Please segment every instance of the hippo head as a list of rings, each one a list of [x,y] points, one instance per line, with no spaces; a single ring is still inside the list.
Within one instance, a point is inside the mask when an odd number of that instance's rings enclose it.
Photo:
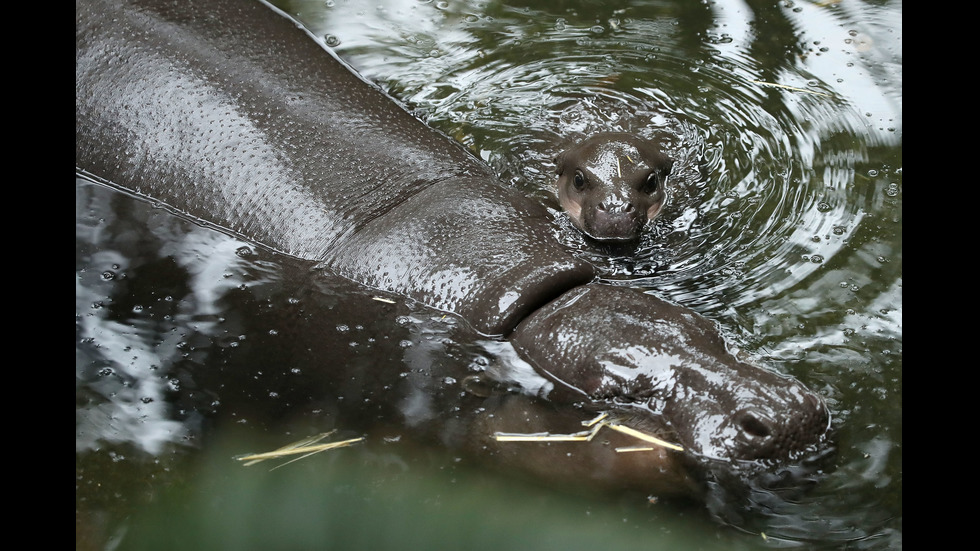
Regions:
[[[593,239],[605,242],[623,242],[636,240],[645,224],[658,215],[666,199],[665,186],[673,161],[661,151],[659,144],[627,133],[603,133],[594,136],[564,151],[555,160],[558,174],[557,187],[560,203],[576,227]]]
[[[764,464],[794,459],[815,448],[822,442],[829,427],[829,412],[823,400],[800,382],[767,369],[738,360],[729,351],[715,324],[689,310],[646,294],[647,300],[636,301],[636,289],[591,284],[574,290],[536,312],[520,326],[514,343],[555,386],[548,399],[560,403],[569,403],[619,418],[618,422],[658,433],[660,437],[680,445],[687,456],[705,463]],[[561,344],[555,349],[536,353],[536,342],[547,336],[549,342]]]

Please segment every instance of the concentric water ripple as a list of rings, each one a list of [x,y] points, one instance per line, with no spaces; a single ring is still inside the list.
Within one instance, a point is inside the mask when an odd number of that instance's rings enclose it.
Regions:
[[[766,51],[766,40],[751,40],[752,22],[724,3],[699,10],[671,2],[609,10],[607,18],[579,17],[575,9],[487,6],[482,14],[469,13],[473,5],[446,2],[435,8],[416,2],[389,2],[372,14],[373,27],[365,23],[364,11],[338,10],[324,23],[340,52],[368,77],[379,82],[431,123],[467,146],[495,167],[504,179],[553,208],[562,231],[557,234],[602,270],[605,279],[650,288],[707,313],[726,310],[793,287],[836,256],[861,220],[866,196],[881,191],[855,180],[867,159],[866,148],[895,137],[866,132],[867,120],[835,87],[808,73],[799,60],[811,52]],[[588,243],[558,214],[552,160],[564,144],[600,131],[625,131],[663,139],[676,164],[669,181],[669,203],[635,251],[623,256]],[[406,12],[426,14],[415,26],[404,27]],[[786,58],[775,65],[758,61],[774,55]]]

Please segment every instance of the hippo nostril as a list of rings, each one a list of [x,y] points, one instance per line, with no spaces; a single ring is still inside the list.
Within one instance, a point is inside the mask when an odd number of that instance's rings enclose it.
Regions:
[[[765,438],[770,436],[772,431],[769,425],[764,421],[760,419],[750,412],[745,412],[739,421],[739,424],[745,433],[758,438]]]
[[[633,204],[629,203],[631,204],[627,204],[624,209],[624,212],[629,213],[634,211],[634,207]]]

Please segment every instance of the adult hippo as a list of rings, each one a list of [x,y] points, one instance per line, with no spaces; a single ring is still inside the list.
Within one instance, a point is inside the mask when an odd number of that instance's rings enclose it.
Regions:
[[[473,453],[491,452],[501,463],[554,479],[572,475],[618,487],[627,485],[667,492],[683,485],[681,472],[692,457],[730,462],[786,459],[822,440],[830,417],[822,400],[796,381],[736,360],[726,349],[714,325],[689,310],[635,290],[596,284],[594,268],[558,245],[547,210],[497,181],[489,169],[457,144],[420,122],[379,90],[359,77],[295,22],[256,0],[217,0],[203,4],[180,0],[77,0],[76,7],[76,173],[161,202],[182,213],[366,287],[400,295],[459,317],[481,335],[507,340],[549,383],[538,388],[482,393],[494,381],[461,380],[447,401],[464,394],[485,399],[469,426],[466,448]],[[597,442],[580,446],[574,458],[550,445],[519,445],[492,438],[494,431],[570,431],[593,414],[603,413],[622,426],[667,439],[679,446],[652,444],[646,453],[620,454]],[[617,444],[637,441],[618,432],[607,439]],[[313,334],[324,329],[312,324],[301,329]]]

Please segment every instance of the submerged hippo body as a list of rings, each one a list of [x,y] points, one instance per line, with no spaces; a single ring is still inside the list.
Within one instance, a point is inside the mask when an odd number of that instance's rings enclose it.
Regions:
[[[357,75],[291,20],[255,0],[217,0],[212,2],[85,0],[76,2],[76,171],[85,176],[165,203],[180,212],[310,263],[317,271],[405,297],[460,317],[480,336],[506,337],[554,388],[483,395],[464,386],[448,393],[443,412],[460,410],[459,400],[485,399],[463,423],[470,435],[453,441],[475,454],[489,454],[506,464],[553,479],[583,469],[604,485],[669,488],[691,456],[733,460],[782,459],[821,440],[828,424],[824,403],[799,383],[733,360],[713,326],[692,312],[637,291],[594,284],[595,269],[558,245],[546,209],[499,183],[486,166],[447,137],[429,128]],[[521,448],[490,438],[494,431],[572,430],[595,411],[608,412],[645,431],[682,441],[684,452],[659,449],[626,457],[599,443],[577,448],[575,461],[553,462],[558,446],[529,444]],[[296,327],[314,340],[322,325]],[[371,369],[399,371],[379,364]]]
[[[558,179],[557,188],[560,203],[576,227],[591,238],[602,242],[622,242],[635,241],[646,223],[658,215],[667,197],[665,187],[673,162],[655,142],[626,133],[600,133],[570,147],[556,158]]]

